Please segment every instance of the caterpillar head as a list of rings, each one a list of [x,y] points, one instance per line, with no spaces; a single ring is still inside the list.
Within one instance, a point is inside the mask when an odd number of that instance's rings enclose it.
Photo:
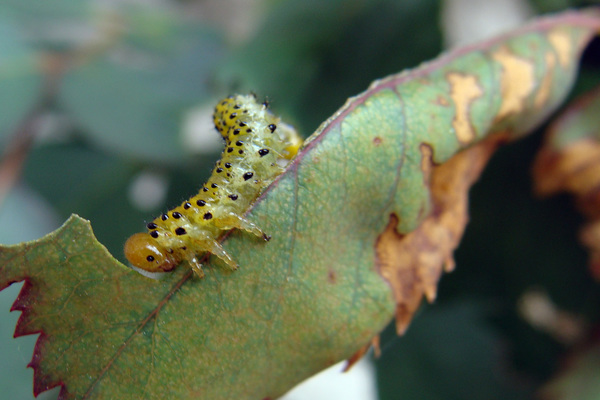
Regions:
[[[128,261],[134,266],[149,272],[163,272],[170,271],[178,265],[179,261],[147,233],[136,233],[127,240],[124,247],[124,252]]]

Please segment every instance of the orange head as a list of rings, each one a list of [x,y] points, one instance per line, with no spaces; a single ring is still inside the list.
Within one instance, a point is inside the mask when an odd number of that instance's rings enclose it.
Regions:
[[[124,247],[124,253],[129,262],[134,266],[149,272],[164,272],[169,271],[176,267],[180,262],[152,237],[147,233],[136,233],[127,240]]]

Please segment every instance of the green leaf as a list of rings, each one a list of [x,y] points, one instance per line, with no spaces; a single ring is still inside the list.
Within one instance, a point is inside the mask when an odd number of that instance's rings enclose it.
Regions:
[[[74,216],[59,230],[35,242],[0,248],[0,288],[23,279],[27,281],[13,308],[23,312],[15,334],[20,335],[41,332],[33,359],[35,393],[60,384],[62,398],[110,399],[275,398],[306,377],[356,352],[384,328],[396,310],[403,331],[424,294],[432,301],[444,262],[449,270],[452,254],[466,223],[466,192],[498,143],[520,136],[544,119],[561,102],[573,82],[581,49],[600,26],[600,17],[583,13],[568,13],[535,22],[506,36],[453,52],[419,68],[377,81],[365,92],[352,99],[320,127],[282,176],[259,198],[246,215],[273,237],[267,244],[239,230],[229,233],[222,243],[241,267],[232,273],[213,257],[205,260],[206,278],[199,280],[183,266],[155,282],[121,265],[94,239],[89,224]],[[399,245],[405,252],[393,252]]]
[[[37,335],[19,339],[17,347],[12,339],[14,327],[18,320],[19,313],[8,313],[23,284],[15,284],[0,293],[0,352],[2,356],[0,360],[0,386],[2,390],[2,396],[7,399],[33,400],[31,386],[33,371],[25,368],[33,353]],[[18,185],[6,196],[0,209],[0,226],[11,228],[0,231],[0,243],[15,243],[39,237],[55,229],[60,226],[59,219],[51,211],[50,207],[28,190]],[[39,396],[38,400],[57,399],[58,390],[46,392]],[[27,214],[22,212],[23,208],[28,210]]]

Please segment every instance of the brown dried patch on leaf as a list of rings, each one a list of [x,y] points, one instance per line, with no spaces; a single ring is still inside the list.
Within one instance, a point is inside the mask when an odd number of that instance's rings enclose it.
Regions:
[[[526,106],[526,101],[534,87],[535,78],[534,73],[534,65],[530,62],[514,55],[507,47],[502,47],[492,55],[493,59],[502,65],[501,84],[502,101],[500,109],[495,117],[498,122],[508,116],[516,114],[522,111]]]
[[[473,75],[468,75],[456,73],[449,73],[446,77],[450,85],[451,89],[450,95],[456,107],[456,114],[452,122],[452,126],[459,141],[464,144],[470,143],[476,138],[476,132],[470,120],[470,110],[472,102],[483,95],[483,91],[479,85],[477,77]]]
[[[566,191],[575,195],[580,207],[585,214],[593,218],[600,217],[600,142],[592,138],[584,138],[572,143],[561,149],[556,149],[545,146],[540,152],[534,164],[533,171],[535,190],[538,194],[544,196]]]
[[[544,107],[547,103],[551,93],[553,81],[553,74],[556,67],[556,53],[549,51],[545,53],[544,57],[548,72],[544,76],[540,84],[534,99],[534,104],[536,108],[540,109]]]
[[[506,136],[497,134],[457,154],[442,165],[433,165],[430,146],[422,145],[421,149],[424,180],[430,183],[432,207],[432,211],[416,230],[404,235],[397,233],[398,216],[391,214],[389,224],[376,243],[376,264],[379,272],[392,288],[396,302],[396,327],[398,334],[404,334],[424,295],[430,303],[435,299],[437,292],[437,285],[443,270],[450,273],[454,268],[453,252],[462,237],[468,218],[468,190],[477,179],[488,160],[500,143],[506,141]]]

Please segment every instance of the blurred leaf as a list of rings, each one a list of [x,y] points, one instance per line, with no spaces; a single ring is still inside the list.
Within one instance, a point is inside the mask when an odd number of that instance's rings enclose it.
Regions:
[[[290,114],[305,116],[299,123],[302,131],[315,127],[334,111],[330,106],[341,103],[349,96],[361,90],[374,79],[417,64],[438,54],[440,50],[441,36],[437,22],[431,15],[439,15],[439,1],[351,0],[320,1],[316,0],[290,0],[276,5],[267,16],[258,33],[247,43],[240,45],[219,69],[218,78],[226,88],[241,91],[255,91],[259,88],[279,105],[283,104]],[[399,43],[403,44],[401,51],[392,51]]]
[[[13,244],[38,238],[58,228],[61,220],[47,202],[40,198],[39,194],[26,187],[18,186],[9,193],[2,203],[0,210],[0,226],[11,227],[11,230],[0,230],[0,243]],[[24,214],[23,209],[29,210]]]
[[[278,83],[286,82],[290,93],[300,92],[311,78],[318,63],[317,57],[319,48],[326,48],[328,43],[335,41],[343,28],[365,8],[366,0],[336,0],[324,2],[315,0],[303,1],[282,1],[274,7],[260,30],[250,43],[244,44],[220,70],[219,76],[230,85],[241,85],[235,90],[248,90],[255,87],[260,87],[272,96],[279,95]],[[334,15],[338,17],[336,24],[329,23]]]
[[[95,234],[116,257],[122,259],[122,247],[125,239],[131,232],[131,226],[142,230],[144,219],[164,211],[168,205],[181,201],[181,193],[191,194],[197,187],[199,182],[203,177],[199,171],[209,172],[213,166],[215,157],[205,156],[184,168],[163,172],[170,183],[171,193],[166,202],[150,212],[137,209],[128,196],[132,179],[140,170],[142,166],[128,160],[97,150],[76,142],[68,144],[56,144],[37,147],[30,153],[24,169],[24,179],[52,204],[64,219],[72,213],[76,213],[88,219],[93,223]],[[158,172],[164,171],[155,165],[154,170]]]
[[[209,98],[209,78],[222,54],[220,38],[214,31],[184,19],[181,15],[166,10],[143,7],[133,7],[99,15],[110,28],[99,32],[107,49],[91,49],[92,53],[84,57],[84,64],[70,71],[65,77],[59,101],[92,140],[107,149],[156,162],[179,162],[190,155],[181,140],[182,128],[187,112]]]
[[[19,20],[32,26],[36,24],[40,25],[44,25],[54,18],[61,17],[82,17],[89,14],[91,9],[94,7],[94,2],[89,0],[54,0],[42,2],[34,0],[3,0],[3,5],[13,10],[15,17]]]
[[[461,298],[467,295],[485,299],[495,306],[494,324],[506,340],[509,362],[521,375],[513,377],[540,384],[552,374],[565,347],[546,334],[535,329],[517,313],[519,302],[526,291],[536,288],[545,290],[559,307],[594,318],[598,308],[598,291],[585,266],[585,251],[578,245],[575,233],[581,220],[571,206],[568,198],[564,196],[542,201],[531,192],[532,182],[529,172],[535,153],[538,149],[541,135],[535,135],[503,148],[496,153],[470,194],[470,220],[462,242],[456,253],[457,270],[445,276],[440,287],[440,301]]]
[[[571,8],[591,6],[597,5],[597,1],[593,0],[531,0],[532,5],[537,9],[538,13],[544,13],[555,12]]]
[[[377,362],[377,378],[380,400],[416,400],[483,399],[488,400],[499,399],[529,399],[533,388],[528,385],[518,384],[513,378],[515,371],[506,370],[509,364],[506,359],[505,343],[487,319],[492,312],[493,308],[476,301],[463,299],[449,304],[425,308],[402,339],[392,338],[392,332],[386,333],[381,357]]]
[[[0,105],[0,144],[5,144],[8,136],[12,135],[17,125],[33,107],[41,92],[42,78],[40,68],[41,59],[36,54],[25,37],[26,33],[14,21],[10,12],[4,5],[0,5]]]
[[[0,57],[0,74],[13,74],[0,81],[7,87],[0,96],[7,96],[5,114],[0,114],[0,126],[23,117],[23,106],[31,103],[31,95],[39,91],[39,78],[30,82],[35,67],[51,54],[60,73],[67,71],[62,78],[57,102],[93,141],[106,149],[155,162],[180,162],[190,155],[182,142],[181,136],[187,113],[194,107],[212,98],[209,94],[210,77],[223,52],[221,38],[215,29],[202,25],[166,6],[118,3],[102,4],[92,1],[52,0],[41,4],[37,2],[8,0],[0,6],[7,24],[0,23],[0,29],[6,29],[0,40],[0,46],[12,46],[3,52],[4,62]],[[17,33],[26,32],[27,43],[34,46],[38,52],[22,55],[26,49]]]
[[[50,202],[64,218],[76,212],[94,221],[97,234],[114,253],[121,257],[122,244],[124,239],[124,231],[135,222],[140,223],[146,215],[133,207],[127,197],[127,190],[133,175],[139,169],[135,164],[89,148],[79,143],[50,145],[36,148],[31,152],[25,165],[24,176],[25,180]],[[46,168],[49,164],[53,168]]]
[[[600,86],[580,98],[555,121],[548,131],[545,145],[540,151],[534,167],[534,175],[537,192],[543,195],[548,195],[563,191],[575,194],[580,209],[591,220],[583,230],[581,235],[583,243],[589,248],[591,255],[590,266],[595,277],[600,281],[600,204],[597,193],[600,182],[600,166],[597,162],[600,158]]]
[[[583,400],[596,400],[600,398],[600,381],[597,376],[600,376],[600,347],[597,343],[596,345],[579,352],[573,355],[559,376],[543,388],[541,392],[541,398],[549,400],[568,400],[572,399]]]
[[[451,257],[466,222],[466,191],[499,141],[518,137],[537,124],[562,101],[573,81],[581,49],[600,26],[599,17],[575,12],[537,21],[506,36],[450,53],[422,67],[377,81],[365,92],[350,100],[313,134],[292,164],[249,210],[247,215],[274,238],[266,244],[238,230],[227,235],[224,245],[241,266],[234,274],[208,258],[205,279],[194,279],[190,270],[181,267],[158,282],[145,278],[117,263],[93,237],[89,224],[74,216],[59,230],[38,241],[0,248],[0,286],[25,279],[26,283],[13,308],[24,312],[17,326],[17,336],[42,331],[33,360],[36,393],[61,383],[64,398],[264,398],[278,397],[297,382],[336,361],[348,357],[380,331],[394,312],[409,316],[424,293],[432,300],[443,265],[452,266]],[[407,245],[408,256],[390,250],[397,245]]]
[[[38,52],[70,50],[90,38],[94,30],[85,25],[92,15],[93,2],[89,0],[50,0],[41,2],[34,0],[3,0],[2,7],[9,11],[13,21],[18,24],[27,35],[27,39]]]

